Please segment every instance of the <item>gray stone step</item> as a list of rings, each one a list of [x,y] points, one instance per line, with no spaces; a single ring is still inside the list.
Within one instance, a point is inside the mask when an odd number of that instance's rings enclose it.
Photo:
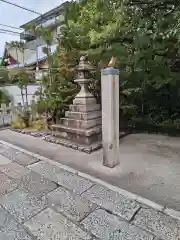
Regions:
[[[86,112],[88,113],[82,112],[78,112],[66,111],[65,116],[66,117],[71,119],[84,120],[88,120],[92,119],[101,118],[101,113],[100,111]]]
[[[100,104],[86,105],[78,105],[74,104],[76,105],[71,105],[69,106],[69,110],[73,112],[89,112],[96,111],[100,111],[101,107]]]
[[[52,134],[53,136],[58,137],[69,140],[74,141],[81,144],[89,145],[97,141],[100,141],[101,139],[101,126],[96,126],[96,127],[85,130],[86,129],[71,128],[65,125],[59,124],[52,126],[53,133]]]
[[[83,129],[89,129],[94,127],[97,126],[101,125],[102,119],[100,118],[88,120],[81,120],[73,119],[65,118],[61,118],[60,120],[60,124],[66,125],[66,126],[74,128]]]
[[[54,131],[61,132],[74,133],[74,134],[86,136],[87,137],[100,133],[102,128],[101,126],[97,126],[86,130],[84,129],[72,128],[62,124],[55,124],[57,125],[52,125],[53,133]]]
[[[84,152],[89,154],[93,152],[94,151],[98,150],[102,148],[102,144],[101,140],[98,142],[93,143],[88,145],[86,144],[81,144],[81,143],[70,140],[63,138],[61,138],[53,136],[46,136],[44,140],[46,140],[48,142],[59,144],[63,146],[71,148],[75,150],[77,150],[81,152]]]

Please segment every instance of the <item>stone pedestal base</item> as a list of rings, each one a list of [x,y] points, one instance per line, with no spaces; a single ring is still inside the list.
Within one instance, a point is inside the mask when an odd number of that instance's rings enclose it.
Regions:
[[[78,144],[78,143],[57,137],[50,136],[46,136],[44,139],[45,141],[61,145],[66,147],[71,148],[75,150],[89,154],[102,148],[102,142],[97,142],[93,144],[89,145]]]
[[[69,110],[65,114],[65,118],[60,119],[60,124],[52,125],[52,137],[46,137],[47,141],[53,142],[85,152],[90,153],[100,148],[101,148],[102,129],[101,124],[101,116],[100,105],[96,104],[91,105],[70,105]]]

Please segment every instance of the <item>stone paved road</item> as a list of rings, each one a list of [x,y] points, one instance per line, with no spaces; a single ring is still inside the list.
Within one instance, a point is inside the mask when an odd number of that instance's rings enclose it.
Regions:
[[[38,159],[5,145],[0,145],[0,239],[3,240],[93,240],[103,239],[108,240],[180,240],[180,221],[165,214],[135,201],[96,183],[81,177],[76,174],[63,169],[56,165]]]
[[[112,169],[103,166],[102,161],[102,149],[91,154],[86,154],[57,144],[49,143],[41,139],[11,131],[12,130],[7,129],[0,131],[0,139],[32,152],[43,156],[87,174],[113,185],[126,190],[164,206],[175,210],[180,211],[180,143],[179,138],[177,138],[154,134],[132,134],[122,139],[120,143],[120,165],[119,165]],[[17,159],[23,163],[23,155],[21,159]],[[30,163],[26,160],[24,166]],[[9,152],[5,152],[6,156]]]

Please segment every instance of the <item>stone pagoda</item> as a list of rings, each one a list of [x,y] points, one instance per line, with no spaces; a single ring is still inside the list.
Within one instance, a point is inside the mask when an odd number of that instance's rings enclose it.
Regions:
[[[54,140],[48,140],[59,144],[88,153],[90,153],[95,150],[101,148],[101,137],[102,133],[101,120],[101,114],[100,105],[96,101],[93,95],[89,92],[88,85],[92,80],[90,77],[90,72],[94,70],[94,69],[86,57],[82,56],[80,59],[79,65],[77,67],[77,78],[73,81],[79,84],[81,88],[79,93],[78,93],[73,101],[73,104],[69,106],[69,110],[65,114],[65,118],[60,118],[60,123],[52,126],[53,131],[52,135],[53,135]]]

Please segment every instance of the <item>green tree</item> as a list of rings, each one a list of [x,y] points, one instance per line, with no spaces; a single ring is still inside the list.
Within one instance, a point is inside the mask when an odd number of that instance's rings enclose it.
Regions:
[[[7,83],[9,79],[8,76],[8,72],[6,68],[4,67],[0,67],[0,84],[2,84]]]
[[[13,77],[15,78],[15,82],[20,89],[21,91],[22,100],[23,104],[23,106],[26,100],[26,105],[28,102],[28,95],[27,88],[28,84],[31,80],[26,71],[24,70],[26,69],[17,69],[15,70],[11,70],[12,74],[14,71]],[[20,65],[19,58],[20,57],[18,53],[19,52],[23,53],[22,54],[23,62],[22,62],[24,67],[25,63],[25,59],[24,57],[25,51],[25,43],[21,41],[11,41],[8,45],[9,49],[16,49],[16,57],[18,64],[18,68],[19,68],[19,63]],[[25,95],[26,99],[24,100],[24,95],[23,90],[25,90]]]
[[[127,120],[133,121],[139,119],[158,125],[168,121],[177,122],[180,117],[179,85],[180,53],[180,48],[179,44],[180,36],[180,8],[179,1],[171,0],[173,1],[165,0],[160,1],[150,0],[137,0],[133,1],[127,0],[81,0],[73,1],[64,7],[64,18],[60,25],[60,34],[58,40],[58,47],[56,53],[52,54],[48,50],[53,41],[50,31],[42,28],[33,28],[46,42],[46,50],[50,74],[50,78],[44,78],[44,98],[51,103],[56,103],[63,108],[72,101],[70,96],[74,96],[67,91],[77,92],[73,87],[73,77],[75,73],[74,68],[78,62],[79,56],[87,54],[89,58],[97,69],[97,72],[93,74],[96,81],[90,88],[98,99],[100,99],[100,69],[106,66],[112,55],[117,57],[116,67],[120,69],[120,91],[121,95],[120,102],[121,113],[125,116]],[[66,96],[62,95],[64,90],[67,94]]]
[[[169,119],[179,118],[180,111],[179,94],[179,72],[178,68],[179,56],[179,13],[180,7],[178,1],[167,1],[169,0],[157,1],[152,0],[148,1],[143,0],[139,1],[119,0],[105,1],[107,0],[91,0],[87,1],[83,0],[72,4],[67,8],[64,24],[61,31],[61,44],[67,49],[75,49],[88,54],[90,59],[94,60],[95,66],[106,66],[111,56],[117,56],[117,61],[116,65],[121,71],[121,95],[123,95],[120,106],[123,113],[131,119],[135,117],[140,117],[154,123],[161,123]]]
[[[41,27],[31,26],[27,26],[27,29],[31,29],[39,38],[43,39],[46,44],[43,49],[44,52],[47,56],[48,69],[44,69],[43,76],[41,82],[42,87],[35,93],[40,97],[37,103],[37,107],[38,111],[45,114],[47,118],[52,117],[55,122],[64,115],[64,113],[67,108],[69,103],[71,103],[77,88],[75,84],[73,84],[74,68],[77,63],[77,59],[76,52],[68,51],[62,47],[59,43],[57,49],[54,53],[51,53],[51,47],[55,39],[53,39],[52,33],[49,29],[45,29]]]
[[[14,82],[19,89],[20,87],[22,101],[23,103],[23,107],[25,104],[24,95],[23,91],[25,90],[26,101],[26,105],[28,103],[27,92],[27,87],[30,82],[32,82],[32,79],[29,74],[25,68],[17,68],[15,69],[9,69],[9,75],[13,82],[13,84]]]

